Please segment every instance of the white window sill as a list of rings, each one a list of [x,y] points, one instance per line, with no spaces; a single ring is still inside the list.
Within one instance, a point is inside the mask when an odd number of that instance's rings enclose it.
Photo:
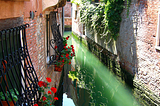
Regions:
[[[160,46],[156,46],[154,47],[158,50],[160,50]]]

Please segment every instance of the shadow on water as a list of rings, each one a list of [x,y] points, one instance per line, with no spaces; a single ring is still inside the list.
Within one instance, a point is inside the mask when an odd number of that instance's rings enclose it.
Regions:
[[[74,45],[76,55],[72,61],[72,66],[68,65],[64,67],[63,88],[63,93],[68,96],[67,97],[67,98],[71,98],[74,103],[75,106],[137,106],[139,105],[131,93],[131,90],[125,86],[125,87],[122,85],[108,69],[108,68],[101,63],[98,58],[82,45],[83,44],[72,37],[69,42]],[[64,102],[66,101],[63,97],[63,106],[73,106],[68,103]]]

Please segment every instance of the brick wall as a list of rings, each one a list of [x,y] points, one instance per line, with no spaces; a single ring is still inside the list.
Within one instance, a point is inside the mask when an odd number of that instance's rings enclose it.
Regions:
[[[72,6],[71,2],[66,2],[66,5],[64,7],[64,17],[71,17],[71,4]]]
[[[66,2],[66,5],[64,7],[64,19],[65,31],[67,31],[71,30],[72,26],[72,22],[71,11],[72,6],[71,2]]]
[[[130,8],[129,15],[129,19],[126,15],[126,11],[128,10],[124,10],[122,14],[122,20],[120,32],[120,35],[117,41],[117,49],[120,60],[123,64],[126,69],[131,71],[135,76],[135,79],[141,81],[146,87],[152,91],[157,95],[160,96],[160,91],[159,86],[160,88],[159,82],[160,74],[159,70],[160,70],[159,64],[159,60],[160,52],[155,49],[156,38],[158,15],[158,6],[160,6],[160,4],[159,0],[150,1],[140,0],[137,2],[132,1]]]
[[[153,0],[155,1],[147,0],[138,0],[137,2],[132,0],[129,11],[129,15],[127,18],[127,10],[124,10],[122,14],[122,20],[120,30],[120,35],[117,40],[117,50],[118,54],[121,64],[126,70],[130,70],[130,71],[134,76],[134,80],[136,88],[138,88],[140,92],[139,93],[139,97],[145,98],[148,101],[153,102],[152,98],[156,98],[158,99],[155,99],[153,104],[160,103],[160,101],[157,97],[160,97],[160,69],[159,62],[160,52],[155,49],[156,43],[157,22],[158,20],[158,6],[160,6],[160,4],[159,0]],[[143,96],[146,95],[148,96]]]
[[[28,48],[32,62],[35,69],[39,78],[43,75],[44,76],[46,76],[47,75],[45,67],[46,63],[45,62],[45,53],[44,36],[45,32],[44,31],[44,25],[45,19],[43,18],[37,17],[33,19],[33,20],[29,18],[25,18],[24,21],[24,23],[28,23],[30,25],[29,28],[26,29],[27,40]]]

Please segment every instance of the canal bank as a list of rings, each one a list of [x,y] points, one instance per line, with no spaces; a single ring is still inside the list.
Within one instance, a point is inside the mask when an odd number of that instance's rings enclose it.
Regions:
[[[70,104],[65,105],[66,98],[64,98],[66,96],[72,100],[75,106],[107,106],[105,105],[112,106],[139,106],[138,102],[136,100],[132,94],[131,89],[120,82],[119,81],[111,71],[110,73],[109,68],[108,68],[93,54],[89,51],[88,46],[85,45],[85,41],[81,39],[76,39],[79,37],[75,37],[70,39],[70,41],[74,46],[76,55],[72,61],[72,65],[70,66],[68,65],[64,67],[63,88],[63,102],[63,106],[70,106]]]
[[[117,56],[107,50],[91,39],[86,36],[87,37],[81,37],[77,35],[77,34],[73,32],[72,36],[73,36],[82,43],[85,47],[87,47],[89,51],[93,53],[104,65],[108,67],[110,72],[112,72],[121,83],[126,86],[133,90],[132,91],[132,92],[134,96],[139,102],[142,106],[143,105],[159,106],[160,102],[160,101],[159,97],[152,92],[139,81],[135,80],[133,75],[126,70],[124,69],[124,65],[119,60],[118,62]]]

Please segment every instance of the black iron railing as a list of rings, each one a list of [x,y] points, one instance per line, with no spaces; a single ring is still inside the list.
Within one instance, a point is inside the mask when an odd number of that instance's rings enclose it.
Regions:
[[[29,24],[28,24],[5,30],[0,31],[0,90],[1,94],[3,94],[5,98],[5,102],[6,100],[9,106],[9,99],[11,99],[13,101],[14,105],[23,105],[23,106],[27,105],[31,106],[35,103],[37,103],[40,98],[41,94],[38,91],[38,79],[31,60],[29,54],[27,46],[26,35],[26,28],[29,27]],[[13,100],[15,96],[19,97],[17,101]],[[2,104],[2,100],[1,99],[0,104],[3,106]],[[14,97],[13,95],[14,92]],[[11,91],[12,89],[12,93]]]
[[[55,54],[51,55],[50,58],[50,64],[52,64],[59,60],[61,53],[61,52],[63,49],[64,48],[63,39],[60,33],[59,28],[60,25],[56,25],[58,24],[56,23],[52,25],[51,26],[51,30],[53,35],[53,39],[50,39],[49,43],[51,47],[55,52]],[[54,47],[57,46],[57,48]]]
[[[57,12],[51,12],[50,15],[46,15],[46,31],[47,37],[46,35],[47,50],[47,56],[49,59],[48,64],[51,65],[49,64],[54,64],[59,58],[60,54],[61,56],[61,51],[62,51],[64,47],[63,43],[63,39],[60,32],[59,27],[61,25],[57,25],[57,21],[56,16]],[[55,50],[55,46],[57,46],[57,47]],[[50,33],[51,31],[52,33],[52,34]]]

